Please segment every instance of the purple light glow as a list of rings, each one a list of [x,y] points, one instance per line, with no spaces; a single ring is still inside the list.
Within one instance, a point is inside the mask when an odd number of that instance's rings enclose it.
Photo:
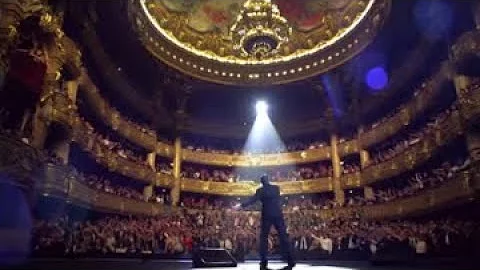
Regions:
[[[369,88],[376,92],[382,90],[387,86],[388,82],[388,75],[384,69],[384,68],[380,67],[376,67],[374,68],[369,70],[366,76],[366,82]]]

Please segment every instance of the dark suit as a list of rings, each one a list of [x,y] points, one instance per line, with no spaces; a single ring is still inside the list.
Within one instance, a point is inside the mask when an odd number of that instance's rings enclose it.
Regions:
[[[267,264],[268,242],[268,236],[272,225],[274,226],[278,233],[280,240],[280,245],[283,257],[288,263],[293,265],[294,262],[289,242],[281,206],[281,200],[279,186],[268,184],[264,184],[262,188],[258,188],[254,196],[242,204],[242,207],[246,207],[258,201],[262,201],[261,224],[260,243],[259,250],[261,262],[261,265],[266,266]]]

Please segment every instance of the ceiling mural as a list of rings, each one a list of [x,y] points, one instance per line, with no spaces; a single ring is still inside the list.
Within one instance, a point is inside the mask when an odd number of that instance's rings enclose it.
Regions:
[[[218,82],[224,82],[233,77],[238,81],[239,76],[253,80],[269,77],[267,72],[256,73],[256,69],[263,71],[271,70],[270,77],[281,77],[282,73],[285,79],[292,81],[291,75],[299,70],[310,70],[305,58],[324,52],[338,56],[340,61],[334,61],[320,68],[316,66],[309,71],[301,72],[303,78],[337,65],[345,59],[357,53],[359,49],[353,48],[354,44],[343,44],[345,48],[337,48],[339,53],[344,53],[341,58],[332,48],[362,27],[368,24],[367,36],[376,31],[389,11],[390,0],[219,0],[131,0],[130,16],[140,34],[148,40],[147,48],[162,60],[188,73],[198,77],[197,70],[213,74],[199,77],[219,77]],[[181,57],[180,54],[190,54],[203,69],[185,66],[189,56]],[[296,61],[295,71],[268,68]],[[174,61],[165,59],[166,50],[185,61]],[[247,67],[250,72],[245,72],[238,69],[242,65]],[[362,47],[368,38],[362,43],[357,39],[357,47]],[[223,64],[225,69],[214,68],[218,64]],[[275,70],[280,71],[279,75],[275,76]],[[160,46],[167,41],[167,46]],[[310,66],[315,66],[313,61]]]
[[[179,1],[175,0],[150,0],[149,3],[150,11],[155,14],[162,14],[169,11],[185,13],[186,22],[189,27],[194,30],[201,33],[210,32],[217,32],[223,35],[228,35],[230,26],[234,23],[236,17],[240,11],[245,0],[193,0],[183,0]]]
[[[234,22],[241,10],[246,0],[151,0],[146,2],[151,7],[151,11],[160,14],[166,11],[161,9],[165,9],[171,12],[175,12],[186,13],[186,21],[189,27],[198,32],[206,32],[217,31],[224,35],[228,35],[229,28]],[[275,0],[274,2],[279,8],[281,13],[294,27],[300,31],[310,31],[326,25],[326,20],[336,20],[336,25],[346,12],[348,7],[354,4],[355,0],[300,0],[296,1],[286,0]],[[155,12],[155,8],[160,9]]]

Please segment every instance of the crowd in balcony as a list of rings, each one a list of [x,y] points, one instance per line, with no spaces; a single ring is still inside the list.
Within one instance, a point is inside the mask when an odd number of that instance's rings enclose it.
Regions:
[[[292,168],[291,166],[271,168],[264,168],[260,169],[256,168],[215,168],[207,166],[201,166],[197,164],[184,165],[181,175],[183,178],[207,181],[226,182],[251,181],[257,179],[261,172],[258,171],[267,171],[271,176],[273,181],[277,182],[286,181],[298,181],[316,179],[331,177],[333,174],[332,166],[326,162],[321,162],[317,164],[301,165]],[[351,165],[351,166],[346,167],[346,171],[352,171],[359,170],[358,166]]]
[[[201,143],[196,143],[192,141],[188,141],[185,148],[192,151],[208,153],[221,154],[230,154],[234,155],[249,154],[275,154],[280,153],[301,151],[317,149],[328,146],[328,143],[321,141],[316,141],[309,143],[304,143],[296,141],[288,142],[284,145],[268,149],[264,149],[256,151],[252,149],[248,150],[244,149],[242,144],[234,145],[229,145],[225,147],[220,147],[208,146],[208,143],[203,144]],[[342,142],[346,140],[343,138]]]
[[[469,158],[459,158],[453,162],[448,161],[441,163],[438,167],[422,170],[415,172],[410,176],[402,176],[386,181],[381,181],[372,187],[365,187],[365,189],[349,190],[345,190],[345,203],[341,204],[333,199],[328,193],[321,194],[315,198],[307,196],[296,196],[286,197],[283,205],[285,211],[306,210],[331,209],[339,207],[350,207],[370,205],[389,202],[398,199],[416,195],[423,191],[437,187],[451,179],[458,173],[467,169],[471,162]],[[183,200],[181,205],[188,208],[207,209],[221,209],[225,207],[229,207],[236,203],[235,201],[227,200],[223,198],[214,198],[207,196],[196,195],[187,197]]]
[[[397,188],[378,188],[375,192],[375,196],[366,202],[368,203],[373,203],[377,202],[382,203],[391,201],[397,199],[415,195],[422,191],[440,186],[454,177],[458,173],[468,168],[470,164],[470,160],[469,158],[455,162],[443,162],[440,167],[429,171],[418,172],[405,181],[396,181]]]
[[[411,131],[407,131],[377,146],[371,150],[371,159],[365,166],[370,166],[384,162],[392,158],[401,153],[410,147],[420,142],[422,138],[438,127],[448,116],[455,108],[453,107],[431,119],[426,125],[421,125],[422,129]],[[251,180],[251,176],[247,174],[238,172],[237,170],[229,168],[196,168],[193,166],[184,166],[182,173],[182,177],[207,181],[228,182],[234,182],[242,180]],[[324,178],[332,175],[332,166],[322,164],[318,166],[303,165],[289,171],[278,169],[270,174],[275,181],[293,181]],[[137,153],[129,148],[122,147],[122,143],[113,140],[108,136],[94,132],[90,124],[88,127],[92,132],[98,142],[99,142],[111,151],[115,152],[121,157],[146,166],[153,170],[154,168],[149,163],[145,155]],[[359,164],[345,162],[342,166],[343,174],[349,174],[361,171]],[[156,166],[156,170],[167,174],[171,174],[171,166],[162,164]],[[311,149],[326,145],[323,143],[315,143],[306,147]],[[292,151],[302,144],[294,143],[291,148],[287,147],[288,151]],[[205,149],[200,147],[186,147],[196,151],[205,151]],[[208,149],[209,152],[216,152],[212,149]]]
[[[191,210],[172,213],[154,217],[132,217],[110,216],[88,221],[77,221],[60,218],[47,221],[36,221],[33,231],[33,253],[39,256],[124,256],[154,254],[167,254],[172,255],[191,254],[194,249],[201,247],[221,247],[231,251],[235,256],[257,255],[257,237],[259,229],[259,215],[247,212],[225,211],[197,211]],[[448,219],[418,222],[410,221],[368,221],[356,218],[350,219],[331,219],[323,220],[314,214],[296,212],[286,216],[287,227],[293,249],[300,255],[315,254],[317,259],[320,254],[327,257],[340,255],[347,252],[349,256],[367,258],[372,255],[386,254],[393,252],[407,256],[434,256],[469,255],[480,244],[479,233],[480,226],[474,222]],[[270,253],[278,253],[279,245],[273,230],[268,241]]]
[[[415,126],[410,129],[406,129],[403,134],[399,134],[375,147],[371,152],[371,159],[367,166],[374,165],[384,162],[391,159],[400,154],[406,150],[410,147],[420,142],[426,136],[437,129],[441,123],[445,121],[448,117],[455,109],[455,105],[445,111],[428,120],[425,125],[421,125],[419,129],[418,126]]]
[[[359,206],[390,202],[395,200],[412,196],[429,189],[441,186],[444,183],[455,177],[458,173],[467,169],[471,162],[469,158],[461,158],[452,162],[446,161],[436,168],[409,173],[409,176],[403,176],[388,180],[379,182],[371,188],[366,188],[368,191],[362,194],[352,194],[347,192],[346,197],[346,206]]]
[[[334,199],[333,193],[322,193],[314,196],[308,195],[298,195],[284,196],[282,201],[283,205],[283,210],[286,212],[291,212],[301,210],[311,210],[330,209],[338,206]],[[217,210],[228,209],[232,207],[240,201],[246,198],[229,198],[214,196],[207,196],[200,194],[196,194],[194,195],[186,195],[181,198],[180,206],[190,209],[211,210]],[[249,211],[259,211],[260,209],[259,204],[255,204],[244,210]]]
[[[375,129],[375,128],[391,119],[397,114],[399,113],[403,110],[407,109],[410,103],[407,103],[403,105],[396,108],[389,113],[385,116],[376,121],[370,125],[370,129]],[[413,93],[414,97],[418,96],[421,92],[425,92],[426,93],[431,92],[435,89],[431,86],[436,83],[435,78],[429,78],[427,81],[423,82],[417,87]]]
[[[379,182],[370,187],[365,187],[365,190],[359,189],[361,192],[349,190],[345,192],[345,203],[341,204],[335,201],[332,196],[325,194],[317,198],[293,196],[284,200],[284,208],[286,211],[307,210],[330,209],[338,207],[350,207],[368,205],[390,202],[396,199],[413,196],[427,189],[435,188],[452,178],[458,173],[468,168],[470,164],[470,158],[458,158],[451,162],[447,160],[439,165],[440,166],[414,172],[409,172],[405,175],[400,176],[389,180]],[[93,189],[123,197],[143,201],[150,200],[156,202],[165,202],[164,195],[160,195],[151,197],[145,197],[142,189],[137,188],[130,185],[118,183],[94,174],[86,174],[77,172],[77,170],[72,168],[71,176],[87,185]],[[223,198],[211,199],[211,197],[199,195],[195,197],[187,197],[182,199],[181,206],[188,208],[205,209],[220,209],[230,207],[235,201],[227,201]],[[54,155],[50,155],[48,161],[54,164],[63,165],[63,161]]]
[[[123,197],[128,199],[132,199],[141,201],[145,201],[146,197],[144,196],[143,191],[138,190],[133,187],[125,185],[115,183],[109,180],[97,175],[93,174],[88,174],[78,173],[73,177],[81,182],[94,189],[102,192],[114,195]]]
[[[84,121],[87,127],[88,132],[93,139],[101,145],[110,151],[115,153],[120,157],[135,163],[144,165],[145,166],[149,166],[148,159],[147,161],[146,155],[139,153],[139,151],[134,151],[135,147],[130,144],[132,147],[125,147],[126,141],[122,142],[117,141],[113,139],[108,135],[103,134],[96,132],[92,125],[88,121]],[[95,143],[93,146],[95,147]]]
[[[385,142],[371,149],[371,157],[365,166],[375,165],[386,161],[398,155],[410,147],[420,142],[422,138],[438,127],[456,107],[452,106],[451,108],[427,121],[427,124],[422,124],[409,128]],[[143,165],[153,170],[159,171],[168,174],[172,173],[171,166],[164,164],[151,165],[145,153],[140,153],[131,149],[131,147],[124,147],[123,143],[118,142],[106,135],[101,134],[94,131],[93,127],[86,122],[89,129],[97,141],[110,150],[117,153],[121,157],[133,162]],[[252,176],[247,173],[239,173],[238,170],[230,168],[220,168],[187,166],[183,166],[182,178],[197,179],[206,181],[227,182],[235,182],[245,180],[251,180]],[[281,169],[274,169],[271,173],[273,181],[297,181],[322,178],[332,176],[333,172],[331,165],[319,164],[321,165],[302,165],[288,171]],[[294,151],[297,149],[313,149],[327,145],[321,142],[315,142],[309,145],[296,142],[292,142],[291,144],[287,144],[287,151]],[[343,174],[351,174],[361,171],[359,163],[342,162],[342,170]],[[223,150],[215,150],[208,148],[186,146],[193,151],[224,152]],[[346,141],[343,138],[340,143]]]

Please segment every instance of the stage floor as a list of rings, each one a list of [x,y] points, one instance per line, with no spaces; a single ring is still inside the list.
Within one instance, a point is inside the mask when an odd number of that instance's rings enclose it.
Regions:
[[[155,260],[143,261],[136,259],[81,259],[75,260],[65,259],[53,260],[50,259],[46,260],[34,260],[22,266],[12,267],[0,267],[2,269],[23,269],[27,270],[34,269],[63,270],[160,270],[182,270],[193,269],[191,261],[179,261]],[[443,269],[454,270],[469,269],[464,267],[459,267],[451,265],[433,266],[411,266],[391,265],[375,266],[368,262],[328,261],[320,261],[316,262],[299,262],[294,270],[303,270],[307,269],[312,270],[414,270],[432,270]],[[239,263],[236,268],[201,268],[205,270],[258,270],[259,266],[258,262],[252,261],[251,262]],[[271,262],[268,267],[273,270],[280,269],[287,264],[279,262]]]

